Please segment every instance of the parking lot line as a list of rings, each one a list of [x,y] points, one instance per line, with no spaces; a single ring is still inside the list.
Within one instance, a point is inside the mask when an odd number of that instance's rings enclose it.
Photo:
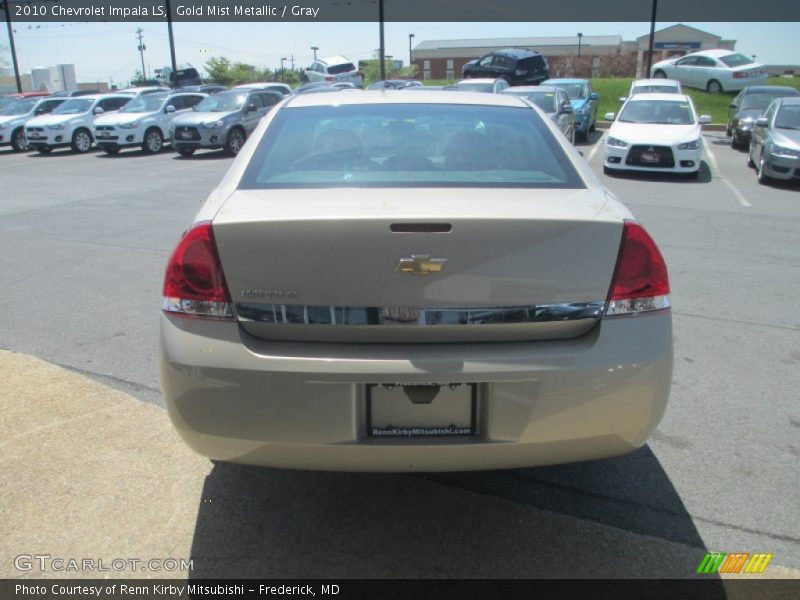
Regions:
[[[600,147],[601,147],[605,132],[601,132],[600,137],[592,148],[587,158],[587,162],[590,163],[594,157]]]
[[[708,144],[703,144],[703,149],[707,157],[712,168],[711,173],[712,177],[717,176],[731,191],[739,203],[744,207],[753,207],[744,196],[722,173],[719,167],[715,156]]]

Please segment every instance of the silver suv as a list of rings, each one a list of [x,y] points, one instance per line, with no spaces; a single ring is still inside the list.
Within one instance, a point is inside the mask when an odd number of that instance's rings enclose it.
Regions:
[[[309,82],[346,82],[351,83],[356,87],[361,88],[363,84],[363,79],[361,71],[348,59],[343,56],[335,56],[314,61],[311,65],[304,70],[304,74]]]
[[[180,155],[191,156],[197,149],[224,149],[229,156],[238,154],[250,133],[255,129],[261,119],[269,110],[284,98],[279,92],[243,89],[223,92],[210,96],[195,106],[194,111],[176,118],[170,123],[170,132],[173,146]]]

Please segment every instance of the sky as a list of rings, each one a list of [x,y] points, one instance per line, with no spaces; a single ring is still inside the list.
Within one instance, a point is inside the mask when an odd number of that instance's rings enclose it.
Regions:
[[[374,23],[181,23],[174,24],[178,64],[189,63],[199,68],[211,57],[225,56],[233,60],[274,69],[279,67],[281,57],[294,58],[296,68],[308,66],[313,56],[310,46],[319,46],[319,56],[343,55],[354,61],[372,57],[379,44],[378,26]],[[15,41],[21,70],[28,73],[32,67],[74,62],[79,82],[107,81],[125,84],[141,66],[135,31],[139,23],[43,23],[38,30],[36,24],[15,23]],[[649,32],[649,23],[390,23],[385,24],[387,54],[408,63],[408,33],[415,33],[414,44],[425,40],[442,39],[572,35],[580,32],[586,35],[621,35],[624,40],[632,40]],[[769,64],[800,64],[800,40],[798,23],[684,23],[737,42],[736,50],[748,55],[757,54],[757,61]],[[141,23],[146,47],[145,62],[148,72],[170,64],[166,23]],[[0,46],[8,46],[6,28],[0,29]],[[657,23],[658,30],[674,23]]]

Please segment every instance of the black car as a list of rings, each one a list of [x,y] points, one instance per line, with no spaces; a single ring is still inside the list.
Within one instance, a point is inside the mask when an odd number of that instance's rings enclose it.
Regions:
[[[483,78],[504,79],[511,85],[537,85],[549,77],[549,68],[547,62],[541,54],[532,50],[512,48],[493,52],[486,55],[477,60],[466,63],[463,68],[463,78]]]
[[[731,138],[731,147],[736,148],[745,148],[749,143],[754,121],[761,115],[775,98],[800,95],[796,88],[783,86],[748,86],[743,89],[734,99],[729,106],[729,114],[726,132]]]

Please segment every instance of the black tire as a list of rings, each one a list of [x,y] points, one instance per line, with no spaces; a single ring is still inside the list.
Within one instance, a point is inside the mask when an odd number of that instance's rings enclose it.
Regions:
[[[110,155],[116,155],[120,152],[120,148],[116,147],[104,147],[103,150],[106,153]]]
[[[10,139],[12,149],[16,152],[23,152],[28,151],[30,147],[25,136],[24,129],[22,126],[12,132]]]
[[[753,151],[752,144],[748,146],[747,166],[750,168],[754,168],[755,164],[752,158],[752,149]]]
[[[612,177],[616,176],[616,173],[614,169],[611,169],[605,166],[603,168],[603,173],[608,176],[612,176]]]
[[[236,156],[240,151],[246,140],[246,134],[241,128],[237,127],[230,130],[226,138],[224,149],[225,153],[231,156]]]
[[[659,69],[654,72],[653,77],[657,79],[666,79],[666,73],[662,70]]]
[[[712,94],[722,93],[724,91],[720,82],[716,79],[712,79],[707,82],[706,91]]]
[[[580,142],[586,142],[588,138],[588,133],[586,132],[580,132],[576,130],[575,133],[575,140],[579,141]]]
[[[156,127],[150,127],[145,133],[143,139],[142,148],[143,152],[150,154],[156,154],[162,150],[164,141],[161,131]]]
[[[82,153],[88,152],[91,148],[93,141],[91,134],[86,128],[79,128],[73,134],[70,146],[73,152]]]
[[[742,147],[742,143],[739,141],[735,132],[732,132],[731,137],[731,148],[734,149],[738,149]]]
[[[52,148],[44,146],[37,147],[37,151],[41,154],[49,154],[52,152]]]
[[[176,146],[176,150],[181,156],[188,157],[192,156],[195,152],[195,148],[189,148],[178,146]]]

